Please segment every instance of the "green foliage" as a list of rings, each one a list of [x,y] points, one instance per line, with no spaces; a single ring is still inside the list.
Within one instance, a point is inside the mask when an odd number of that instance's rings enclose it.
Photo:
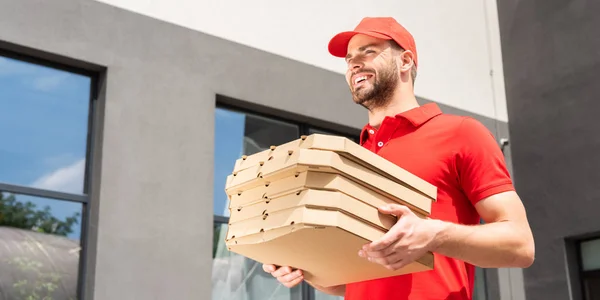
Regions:
[[[20,300],[36,300],[40,299],[47,300],[53,300],[52,296],[54,292],[58,287],[59,282],[61,278],[60,274],[53,272],[42,272],[43,264],[39,262],[23,257],[15,257],[9,260],[9,264],[14,265],[22,272],[28,275],[27,277],[32,279],[22,279],[13,284],[13,288],[17,291]]]
[[[53,216],[50,207],[39,208],[33,203],[29,201],[17,201],[15,195],[0,192],[0,226],[19,228],[49,234],[67,236],[73,232],[73,226],[77,224],[77,219],[81,213],[76,213],[64,220],[60,220]],[[12,286],[14,292],[11,299],[20,300],[50,300],[57,299],[56,294],[62,294],[61,287],[63,274],[54,271],[52,266],[45,266],[43,262],[27,256],[16,255],[6,259],[6,262],[14,267],[12,275],[14,279]],[[19,245],[19,249],[37,249],[45,246],[32,239],[28,238]],[[67,299],[75,299],[73,296]],[[30,254],[30,251],[23,251]],[[59,298],[64,299],[64,295]]]
[[[0,192],[0,226],[7,226],[31,230],[39,232],[65,236],[73,232],[73,227],[76,223],[80,213],[76,213],[62,221],[53,216],[49,205],[39,210],[34,203],[28,201],[24,203],[16,200],[15,195],[6,195]]]

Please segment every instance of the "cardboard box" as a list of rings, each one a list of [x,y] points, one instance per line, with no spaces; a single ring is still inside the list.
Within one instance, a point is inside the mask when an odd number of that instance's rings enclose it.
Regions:
[[[246,208],[259,203],[263,203],[267,204],[279,202],[291,202],[295,203],[300,200],[285,196],[294,195],[306,190],[323,191],[333,192],[326,195],[321,193],[319,197],[312,198],[324,199],[321,205],[328,206],[332,202],[326,202],[328,198],[341,198],[347,202],[358,201],[364,206],[360,209],[368,209],[375,210],[379,207],[389,204],[398,203],[395,200],[378,193],[355,182],[341,175],[332,173],[324,173],[312,170],[308,170],[295,175],[291,175],[270,183],[269,185],[260,185],[242,192],[229,195],[230,199],[229,204],[229,209],[234,210],[230,215],[230,223],[239,218],[239,212]],[[426,213],[420,210],[414,211],[419,217],[426,218]],[[319,201],[310,199],[310,201]],[[345,205],[341,203],[336,205]]]
[[[433,254],[427,253],[416,261],[398,271],[391,271],[378,264],[372,263],[358,256],[358,251],[363,245],[382,237],[397,221],[396,217],[379,213],[377,207],[391,203],[400,203],[407,206],[421,218],[425,218],[431,213],[431,206],[437,195],[436,187],[345,138],[315,134],[237,160],[232,174],[227,177],[225,190],[229,198],[230,217],[226,241],[229,250],[262,263],[288,266],[304,270],[306,280],[324,286],[330,286],[434,269]]]
[[[307,136],[303,136],[300,138],[278,146],[271,146],[270,149],[248,156],[244,156],[236,161],[233,172],[236,173],[242,170],[259,164],[259,163],[268,161],[271,157],[276,156],[300,149],[307,149],[324,150],[338,153],[347,159],[372,170],[382,176],[388,179],[404,185],[426,196],[431,200],[435,201],[437,197],[437,188],[433,185],[380,156],[375,154],[345,137],[319,134],[314,134]]]
[[[360,281],[425,271],[433,269],[433,253],[428,253],[414,262],[399,270],[391,271],[378,264],[372,263],[358,256],[358,251],[364,244],[382,237],[385,231],[359,221],[339,211],[300,206],[275,212],[265,216],[259,216],[231,224],[228,233],[226,244],[229,250],[235,252],[262,263],[289,266],[303,270],[306,280],[326,287]]]
[[[228,176],[225,189],[228,195],[240,193],[245,190],[254,188],[261,185],[267,185],[286,177],[310,170],[326,173],[340,174],[353,181],[379,193],[424,214],[429,215],[431,211],[432,199],[417,191],[395,181],[390,180],[383,176],[335,152],[321,150],[301,149],[289,150],[283,155],[272,156],[267,160],[256,165],[249,166]]]
[[[245,206],[241,205],[236,208],[236,212],[231,215],[229,223],[233,224],[260,216],[267,216],[274,213],[296,207],[303,207],[327,210],[335,210],[383,230],[389,230],[397,221],[397,217],[390,215],[379,213],[377,209],[359,200],[338,192],[322,190],[302,189],[292,193],[273,198],[267,198],[257,202]],[[241,202],[245,200],[243,194],[238,200]]]

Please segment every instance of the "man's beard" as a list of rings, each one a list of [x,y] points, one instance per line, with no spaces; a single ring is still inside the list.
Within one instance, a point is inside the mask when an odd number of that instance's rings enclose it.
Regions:
[[[391,62],[386,69],[380,70],[375,77],[371,88],[367,91],[363,88],[352,92],[354,102],[361,105],[371,111],[378,108],[385,107],[390,102],[399,80],[399,76],[395,69],[395,63]],[[370,72],[375,74],[374,70],[370,69],[364,69],[360,72]]]

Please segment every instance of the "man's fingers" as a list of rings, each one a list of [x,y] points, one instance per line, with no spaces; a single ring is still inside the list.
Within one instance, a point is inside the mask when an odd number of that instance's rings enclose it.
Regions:
[[[289,288],[293,287],[304,280],[304,278],[302,270],[293,270],[290,266],[280,267],[270,264],[263,264],[263,270],[268,273],[269,273],[274,277],[282,284]]]
[[[384,249],[379,251],[368,251],[360,250],[359,252],[359,256],[364,257],[384,258],[395,253],[395,251],[394,247],[388,247]]]
[[[281,277],[290,273],[293,271],[291,267],[287,266],[283,267],[278,268],[276,271],[275,271],[271,273],[272,276],[277,278],[280,277]]]
[[[379,207],[379,211],[382,213],[386,214],[390,214],[394,215],[399,218],[404,215],[412,213],[411,212],[411,210],[407,207],[403,205],[397,204],[390,204]]]
[[[289,288],[291,288],[301,283],[304,278],[303,276],[299,276],[293,280],[286,283],[281,283],[285,286]]]
[[[263,264],[263,270],[268,273],[272,273],[273,272],[277,269],[275,265],[269,264]]]
[[[384,265],[387,269],[394,271],[398,270],[406,266],[407,263],[406,260],[402,259],[392,264]]]
[[[301,270],[297,270],[293,272],[282,276],[277,279],[282,283],[290,283],[296,280],[301,277],[303,277],[302,271]]]
[[[370,257],[368,258],[370,262],[377,263],[385,266],[392,265],[396,264],[402,260],[402,258],[399,254],[395,253],[394,254],[382,257]]]
[[[400,230],[401,226],[397,227],[393,227],[387,232],[378,240],[372,242],[364,246],[362,250],[368,252],[381,251],[391,246],[399,240],[403,236]]]

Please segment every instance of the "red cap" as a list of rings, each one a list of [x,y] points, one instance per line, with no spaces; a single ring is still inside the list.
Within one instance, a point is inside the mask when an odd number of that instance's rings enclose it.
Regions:
[[[353,31],[342,32],[334,36],[330,41],[328,47],[330,53],[337,57],[346,57],[348,44],[352,37],[357,34],[362,34],[381,39],[393,40],[403,48],[411,51],[414,55],[414,64],[417,65],[417,58],[416,45],[412,35],[401,25],[393,18],[389,17],[367,17],[362,19]]]

